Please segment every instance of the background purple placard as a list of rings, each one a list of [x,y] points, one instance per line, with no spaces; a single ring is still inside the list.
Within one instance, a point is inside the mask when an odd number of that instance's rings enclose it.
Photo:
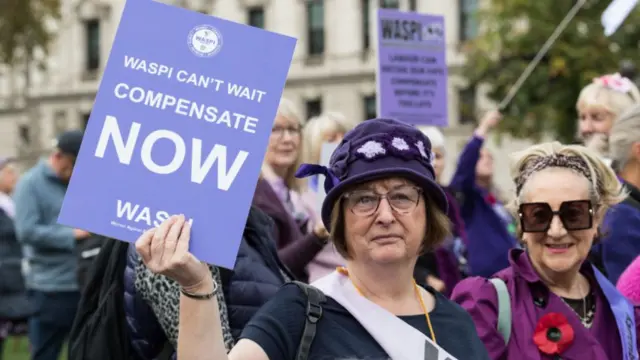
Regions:
[[[443,16],[427,15],[380,8],[377,15],[378,37],[377,99],[378,107],[378,116],[394,118],[411,124],[424,125],[447,126],[448,122],[447,111],[447,82],[446,47]],[[386,26],[390,21],[393,26]]]
[[[145,229],[156,226],[169,214],[182,214],[193,220],[191,250],[200,259],[212,264],[233,268],[270,133],[295,47],[296,39],[152,1],[128,0],[125,7],[72,177],[59,218],[60,223],[129,242],[136,240]],[[242,120],[238,129],[214,122],[178,114],[191,112],[191,103],[180,101],[164,110],[116,97],[115,90],[120,82],[198,103],[216,107],[220,116],[225,110],[259,118],[254,133],[245,132]],[[185,140],[186,152],[183,164],[173,173],[157,174],[147,170],[141,156],[143,140],[152,132],[164,129],[175,132]],[[227,170],[231,167],[240,151],[250,153],[227,191],[218,188],[218,160],[200,184],[191,181],[193,138],[202,139],[202,164],[217,143],[227,146]],[[96,156],[100,136],[108,116],[116,117],[125,145],[135,121],[140,124],[138,138],[128,166],[120,162],[113,139],[109,140],[103,157]],[[125,67],[125,56],[156,62],[173,68],[172,74],[155,75]],[[170,163],[176,148],[169,139],[161,139],[152,147],[151,156],[155,163],[163,166]],[[229,83],[243,85],[266,92],[260,102],[228,94]],[[200,86],[178,81],[179,70],[225,81],[216,92],[216,81],[204,88],[204,79]],[[118,200],[140,206],[135,216],[118,218]],[[192,36],[192,31],[203,25],[214,27],[222,39],[213,38],[214,30],[208,27]],[[210,57],[196,56],[198,50],[220,50]],[[144,206],[149,208],[150,221],[139,217]]]

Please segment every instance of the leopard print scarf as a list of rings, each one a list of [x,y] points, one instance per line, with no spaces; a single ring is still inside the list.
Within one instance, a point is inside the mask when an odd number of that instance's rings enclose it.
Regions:
[[[139,257],[135,273],[136,273],[135,286],[137,292],[152,309],[167,338],[174,348],[177,348],[177,344],[179,317],[179,308],[180,296],[179,285],[174,281],[164,276],[153,274],[144,264]],[[222,291],[217,291],[216,296],[219,307],[220,317],[225,346],[228,353],[234,345],[234,340],[231,333],[227,308]],[[221,290],[222,285],[219,270],[217,267],[210,266],[214,281],[216,282]]]

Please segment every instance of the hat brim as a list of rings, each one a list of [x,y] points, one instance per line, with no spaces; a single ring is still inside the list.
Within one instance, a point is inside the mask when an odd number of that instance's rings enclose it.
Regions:
[[[349,178],[343,182],[341,182],[329,191],[323,202],[321,211],[322,219],[326,229],[331,230],[331,213],[335,203],[349,187],[363,182],[367,182],[392,177],[401,177],[413,182],[418,186],[423,189],[425,198],[436,203],[436,206],[446,214],[448,210],[448,203],[447,198],[442,188],[434,181],[429,179],[422,174],[408,168],[400,167],[391,171],[388,169],[378,169],[362,173]]]

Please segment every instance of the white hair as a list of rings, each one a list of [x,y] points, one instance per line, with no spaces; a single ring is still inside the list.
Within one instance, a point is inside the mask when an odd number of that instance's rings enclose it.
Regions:
[[[629,161],[631,156],[632,145],[640,141],[640,105],[634,105],[615,120],[609,136],[609,152],[611,160],[613,161],[618,171],[623,169]]]
[[[420,129],[423,133],[430,140],[432,148],[440,148],[444,150],[446,144],[444,135],[439,128],[432,126],[421,127]]]

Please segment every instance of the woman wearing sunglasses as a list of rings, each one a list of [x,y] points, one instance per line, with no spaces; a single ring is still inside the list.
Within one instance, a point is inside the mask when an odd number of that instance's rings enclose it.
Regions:
[[[564,146],[556,142],[534,146],[516,155],[512,174],[516,185],[515,214],[519,219],[518,235],[525,249],[512,249],[509,256],[510,267],[495,274],[491,280],[477,277],[465,279],[455,288],[452,298],[472,315],[478,332],[492,359],[525,359],[625,360],[638,359],[636,323],[640,314],[615,288],[607,279],[586,260],[592,244],[598,237],[598,228],[607,209],[621,201],[625,195],[613,171],[593,152],[580,146]]]

